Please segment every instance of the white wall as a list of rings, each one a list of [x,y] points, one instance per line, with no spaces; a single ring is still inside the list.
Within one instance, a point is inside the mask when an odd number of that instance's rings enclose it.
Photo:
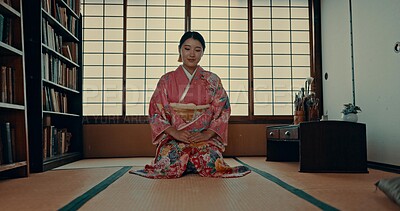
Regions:
[[[352,0],[353,20],[355,80],[356,103],[364,110],[359,115],[359,122],[366,123],[367,129],[368,161],[376,162],[400,166],[400,53],[394,53],[394,44],[400,40],[400,0]],[[322,62],[323,74],[328,73],[328,79],[323,81],[324,110],[328,111],[329,119],[340,119],[343,103],[353,102],[352,93],[351,64],[349,0],[321,0],[322,48]]]

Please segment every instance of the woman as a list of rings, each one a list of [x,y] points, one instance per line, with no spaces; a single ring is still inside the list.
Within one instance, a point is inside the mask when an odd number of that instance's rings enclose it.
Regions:
[[[220,78],[216,75],[203,69],[198,65],[203,55],[205,47],[205,42],[202,36],[197,32],[190,31],[185,33],[181,39],[178,48],[180,56],[178,61],[183,63],[177,69],[162,76],[150,101],[149,113],[153,144],[157,146],[155,159],[151,165],[146,165],[143,170],[131,171],[131,173],[150,178],[179,178],[185,173],[198,173],[202,176],[209,177],[239,177],[250,173],[249,169],[243,166],[235,167],[230,167],[224,162],[222,154],[227,144],[227,136],[228,122],[230,115],[230,106],[227,94],[222,86]]]

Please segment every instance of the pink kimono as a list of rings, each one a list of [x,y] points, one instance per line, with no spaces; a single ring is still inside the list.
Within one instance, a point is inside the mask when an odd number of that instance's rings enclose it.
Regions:
[[[243,166],[231,167],[224,162],[222,154],[227,144],[228,131],[228,122],[230,115],[230,106],[228,97],[222,86],[220,78],[217,75],[198,67],[191,81],[190,82],[181,65],[176,70],[165,74],[160,80],[150,102],[149,115],[149,120],[152,131],[152,142],[157,146],[155,159],[150,165],[146,165],[144,169],[135,171],[131,171],[131,173],[150,178],[177,178],[186,173],[196,173],[206,177],[223,177],[226,178],[243,176],[251,172],[248,168]],[[177,141],[171,136],[163,132],[171,126],[179,130],[186,130],[190,132],[198,132],[209,129],[218,134],[209,140],[190,144]]]

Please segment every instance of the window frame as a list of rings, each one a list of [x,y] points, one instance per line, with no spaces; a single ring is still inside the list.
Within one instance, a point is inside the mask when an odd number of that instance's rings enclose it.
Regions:
[[[316,92],[316,97],[320,99],[319,113],[322,114],[323,105],[322,86],[322,67],[321,24],[321,17],[320,0],[308,0],[309,12],[309,39],[310,47],[310,76],[314,78],[314,81],[312,89]],[[253,51],[253,9],[248,9],[248,62],[249,66],[248,77],[248,103],[249,115],[245,116],[231,116],[229,122],[233,124],[293,124],[293,115],[254,115],[253,65]],[[123,92],[122,103],[122,115],[108,115],[104,116],[100,115],[83,116],[83,124],[148,124],[148,115],[126,115],[126,92]],[[191,9],[191,0],[185,0],[185,31],[190,30],[191,28]],[[123,90],[126,90],[126,58],[124,55],[123,60]],[[126,29],[127,24],[127,20],[126,16],[127,12],[127,0],[123,0],[124,6],[123,10],[124,14],[123,23],[123,27]],[[123,29],[123,49],[126,53],[127,32],[128,31]],[[253,8],[252,1],[248,1],[248,8]]]

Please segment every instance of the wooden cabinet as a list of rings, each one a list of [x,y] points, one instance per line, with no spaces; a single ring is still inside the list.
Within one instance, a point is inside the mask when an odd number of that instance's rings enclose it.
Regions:
[[[300,168],[300,172],[351,172],[364,173],[368,172],[367,167],[366,130],[366,125],[361,123],[348,122],[344,121],[316,121],[312,122],[303,122],[298,125],[287,125],[267,127],[267,161],[299,161]]]
[[[82,64],[81,19],[79,10],[80,4],[78,0],[44,0],[40,1],[24,1],[23,8],[25,12],[24,17],[25,25],[24,29],[25,33],[26,60],[27,84],[27,105],[28,111],[30,166],[32,172],[40,172],[80,159],[82,155]]]
[[[366,124],[343,121],[322,121],[318,122],[308,122],[300,123],[300,172],[355,172],[364,173],[368,172],[367,167],[366,127]]]
[[[299,142],[298,125],[286,125],[284,126],[277,126],[267,127],[267,142],[266,146],[267,156],[267,161],[299,161]]]
[[[26,104],[24,54],[23,31],[23,17],[20,0],[10,0],[6,1],[0,1],[0,82],[1,86],[0,107],[0,174],[0,178],[24,177],[29,175],[28,143],[27,138]]]

